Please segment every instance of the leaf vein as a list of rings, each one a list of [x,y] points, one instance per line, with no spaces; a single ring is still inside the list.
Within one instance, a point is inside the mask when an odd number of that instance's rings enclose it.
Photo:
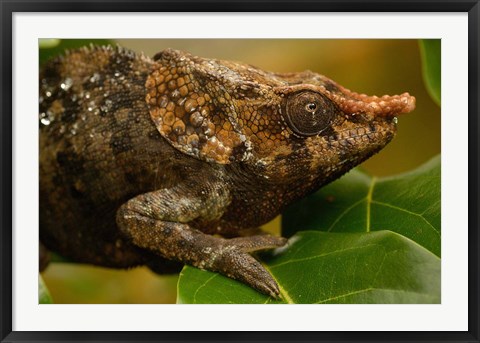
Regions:
[[[421,218],[428,226],[430,226],[439,237],[441,236],[439,230],[434,227],[423,215],[415,212],[410,211],[406,209],[390,204],[374,200],[371,202],[382,206],[383,206],[392,208]]]
[[[403,290],[398,289],[380,288],[371,287],[364,289],[355,291],[329,298],[321,300],[315,303],[316,304],[326,303],[326,302],[343,298],[358,294],[375,291],[382,291],[395,292],[411,294],[416,294],[431,298],[435,298],[437,296],[436,295],[425,293],[420,292]]]
[[[338,222],[350,211],[359,204],[365,200],[365,198],[361,198],[361,199],[357,201],[344,210],[342,213],[340,213],[333,223],[330,226],[327,230],[327,232],[331,232],[331,231]]]
[[[376,182],[377,178],[376,177],[372,177],[371,181],[366,198],[367,205],[366,216],[366,232],[370,232],[371,214],[371,208],[372,198],[374,186]]]
[[[361,249],[374,246],[378,246],[378,244],[367,244],[365,245],[336,250],[328,253],[317,255],[301,258],[295,259],[291,259],[287,261],[272,265],[270,265],[271,270],[272,269],[281,266],[286,265],[291,263],[300,262],[316,259],[335,254],[342,253],[346,251],[355,250]]]
[[[196,303],[196,297],[198,292],[203,288],[214,278],[219,274],[216,273],[209,278],[202,284],[197,288],[193,296],[193,303]]]

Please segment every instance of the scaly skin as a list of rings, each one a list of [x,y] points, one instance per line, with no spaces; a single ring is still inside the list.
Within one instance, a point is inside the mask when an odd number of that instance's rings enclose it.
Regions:
[[[396,115],[413,110],[415,99],[407,93],[397,96],[371,97],[349,91],[328,78],[312,72],[281,74],[266,72],[246,64],[201,58],[167,48],[152,59],[121,48],[104,47],[75,50],[49,62],[40,71],[40,240],[46,247],[76,261],[123,268],[146,264],[158,272],[168,272],[184,263],[218,272],[243,282],[266,294],[279,296],[278,286],[270,275],[249,253],[285,245],[285,238],[264,235],[244,236],[276,216],[289,204],[337,178],[383,148],[396,133]]]

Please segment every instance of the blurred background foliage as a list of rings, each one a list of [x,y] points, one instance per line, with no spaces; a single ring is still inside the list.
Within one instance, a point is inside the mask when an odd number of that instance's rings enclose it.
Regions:
[[[372,95],[399,94],[407,91],[416,97],[416,111],[399,118],[397,137],[380,153],[362,164],[361,168],[373,175],[384,176],[404,172],[414,168],[440,153],[441,126],[439,101],[440,97],[440,41],[423,41],[398,39],[386,40],[382,39],[366,40],[254,39],[162,39],[158,40],[120,40],[110,41],[150,56],[168,47],[183,50],[199,56],[240,61],[251,64],[266,70],[278,72],[294,72],[308,69],[329,77],[345,87],[357,92]],[[137,268],[130,270],[116,270],[71,263],[51,263],[42,275],[55,303],[175,303],[177,276],[159,276],[144,268]],[[91,40],[49,40],[40,42],[40,63],[65,49],[90,44]],[[267,231],[278,232],[280,220],[276,219],[264,227]],[[422,57],[429,69],[422,72]],[[94,43],[104,44],[107,40],[98,40]],[[438,66],[433,66],[429,59]]]
[[[433,100],[440,106],[441,102],[441,40],[437,39],[423,39],[419,41],[422,60],[422,67],[423,77],[428,91]]]

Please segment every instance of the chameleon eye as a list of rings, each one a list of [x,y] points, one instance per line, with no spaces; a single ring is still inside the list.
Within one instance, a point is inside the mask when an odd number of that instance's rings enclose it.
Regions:
[[[310,136],[317,135],[327,128],[333,118],[336,111],[334,104],[326,97],[318,93],[308,91],[294,94],[287,99],[286,110],[286,121],[290,128],[297,134],[304,136]]]
[[[314,112],[316,110],[317,106],[315,102],[310,102],[312,103],[308,103],[305,108],[306,108],[306,110],[310,112]]]

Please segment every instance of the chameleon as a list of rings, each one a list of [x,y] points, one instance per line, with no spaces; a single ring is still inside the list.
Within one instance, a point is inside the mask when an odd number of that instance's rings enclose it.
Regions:
[[[269,72],[248,64],[201,57],[167,48],[151,58],[118,46],[91,46],[69,51],[45,63],[39,71],[39,234],[41,245],[74,261],[114,268],[128,268],[145,265],[157,273],[173,272],[185,264],[219,273],[244,283],[265,294],[275,297],[280,295],[278,284],[255,256],[256,252],[284,246],[288,239],[262,233],[259,227],[277,216],[288,205],[334,180],[379,151],[391,141],[397,131],[397,115],[410,112],[415,108],[415,98],[409,94],[374,96],[356,93],[315,72],[281,73]]]

